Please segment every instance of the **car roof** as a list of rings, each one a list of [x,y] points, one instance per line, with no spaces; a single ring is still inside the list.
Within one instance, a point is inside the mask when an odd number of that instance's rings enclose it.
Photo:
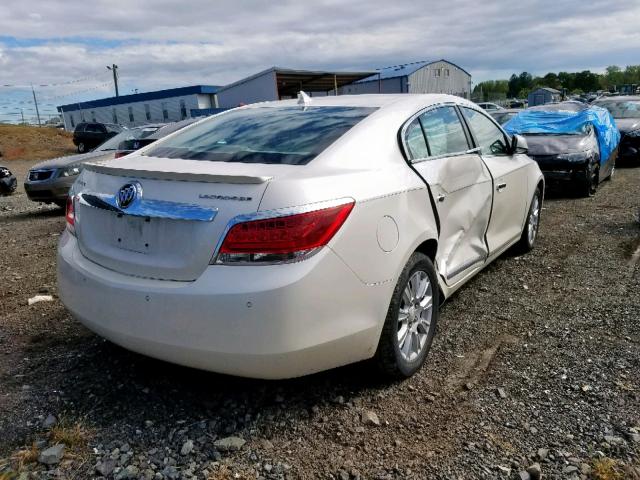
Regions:
[[[570,101],[559,102],[549,103],[542,105],[533,106],[528,108],[528,110],[539,111],[557,111],[566,110],[575,112],[579,112],[588,109],[589,105],[582,102],[570,100]]]
[[[360,95],[349,95],[310,97],[310,101],[305,105],[309,107],[318,106],[370,107],[378,108],[380,112],[395,112],[409,115],[423,108],[433,105],[448,103],[455,103],[477,109],[481,108],[474,103],[461,97],[445,94],[362,94]],[[297,99],[263,102],[240,107],[240,109],[268,107],[300,106]]]
[[[629,95],[625,96],[606,96],[600,97],[595,100],[594,99],[594,103],[598,102],[609,102],[632,101],[640,101],[640,96],[634,96]]]

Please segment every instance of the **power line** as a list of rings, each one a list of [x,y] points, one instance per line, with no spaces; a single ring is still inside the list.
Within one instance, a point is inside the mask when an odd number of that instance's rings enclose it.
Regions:
[[[71,85],[85,81],[94,80],[107,75],[104,71],[93,75],[77,79],[62,82],[43,84],[34,84],[34,86],[39,87],[58,87],[67,85]],[[15,88],[31,88],[32,83],[24,84],[0,84],[0,87]]]

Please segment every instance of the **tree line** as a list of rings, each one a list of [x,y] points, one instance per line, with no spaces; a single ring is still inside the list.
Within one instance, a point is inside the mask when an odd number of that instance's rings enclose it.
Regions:
[[[568,94],[579,94],[601,90],[614,91],[620,86],[626,84],[640,84],[640,65],[626,66],[624,70],[618,66],[608,66],[603,74],[599,74],[586,70],[579,72],[562,72],[556,73],[550,72],[543,76],[534,76],[527,72],[523,72],[518,75],[514,73],[508,80],[492,80],[481,82],[474,87],[473,94],[474,99],[482,97],[483,101],[503,98],[526,98],[531,91],[541,87],[548,87],[560,90],[565,89]]]

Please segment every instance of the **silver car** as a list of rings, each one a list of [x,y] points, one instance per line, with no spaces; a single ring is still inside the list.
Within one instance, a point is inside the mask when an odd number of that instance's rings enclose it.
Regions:
[[[113,159],[120,143],[127,140],[143,138],[155,132],[166,124],[152,124],[126,130],[114,136],[90,152],[86,153],[56,158],[41,162],[33,166],[28,173],[24,186],[28,198],[33,201],[47,203],[54,203],[60,207],[64,207],[69,190],[72,185],[82,170],[85,163],[89,161],[99,161]]]

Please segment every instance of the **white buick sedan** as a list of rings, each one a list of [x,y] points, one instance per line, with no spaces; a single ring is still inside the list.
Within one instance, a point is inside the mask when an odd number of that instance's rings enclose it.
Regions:
[[[386,375],[408,378],[422,366],[433,341],[442,301],[512,245],[525,252],[533,247],[540,219],[545,181],[536,163],[527,157],[526,143],[520,136],[509,137],[481,108],[461,98],[445,95],[368,95],[309,98],[302,94],[300,99],[249,105],[201,121],[124,158],[88,165],[74,186],[67,205],[67,228],[60,242],[58,254],[59,295],[72,314],[91,330],[128,349],[179,364],[234,375],[265,378],[295,377],[371,358]]]

